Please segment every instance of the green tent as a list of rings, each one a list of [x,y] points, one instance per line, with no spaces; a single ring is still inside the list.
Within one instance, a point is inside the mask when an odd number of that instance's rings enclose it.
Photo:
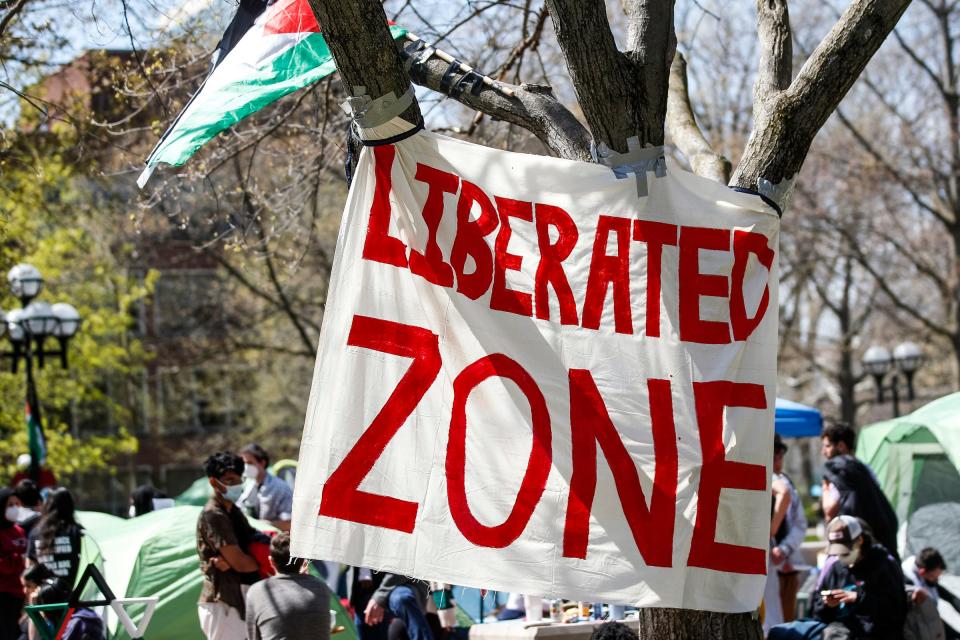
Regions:
[[[858,437],[856,456],[871,466],[902,523],[907,522],[914,512],[927,505],[948,502],[960,503],[960,392],[937,399],[906,416],[865,427]]]
[[[158,603],[146,636],[152,640],[203,640],[197,613],[197,605],[202,581],[196,549],[195,530],[201,506],[178,506],[149,513],[133,519],[124,519],[97,512],[79,512],[78,519],[86,529],[85,556],[92,561],[96,559],[108,584],[117,597],[158,597]],[[338,610],[337,624],[345,626],[347,631],[337,636],[338,640],[356,640],[356,630],[334,595],[329,608]],[[128,640],[129,636],[113,614],[108,619],[111,640]],[[136,605],[127,609],[134,623],[138,623],[144,611],[145,605]],[[259,530],[271,529],[270,524],[260,521],[250,521]]]

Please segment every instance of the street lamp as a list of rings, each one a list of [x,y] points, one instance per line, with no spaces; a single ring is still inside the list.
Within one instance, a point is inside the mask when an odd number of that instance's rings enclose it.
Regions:
[[[24,363],[27,386],[27,418],[30,431],[31,476],[37,482],[41,462],[45,454],[39,405],[33,373],[34,360],[38,368],[43,369],[47,357],[58,357],[63,368],[68,368],[67,352],[69,340],[76,334],[81,322],[80,314],[72,305],[62,302],[51,304],[35,299],[42,289],[44,281],[38,269],[30,264],[18,264],[8,272],[8,281],[11,293],[20,300],[22,306],[5,313],[0,310],[0,337],[5,331],[11,346],[11,351],[0,352],[0,356],[11,360],[11,372],[17,373],[20,362]],[[56,340],[57,347],[53,349],[47,348],[50,339]]]
[[[885,392],[890,391],[894,417],[899,417],[900,413],[899,403],[900,383],[901,372],[906,383],[907,400],[912,401],[915,396],[913,382],[914,375],[922,363],[924,355],[920,347],[914,343],[907,341],[896,346],[892,353],[885,347],[877,345],[869,347],[863,355],[862,362],[865,371],[873,376],[877,391],[877,402],[882,404],[885,400]],[[884,384],[885,377],[892,372],[889,385]]]

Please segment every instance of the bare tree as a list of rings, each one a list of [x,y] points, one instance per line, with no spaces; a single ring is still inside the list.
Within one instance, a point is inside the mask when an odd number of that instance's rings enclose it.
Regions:
[[[681,59],[675,61],[674,0],[625,0],[621,2],[627,24],[626,51],[618,50],[604,3],[599,0],[545,0],[586,125],[582,124],[547,88],[522,84],[511,87],[515,94],[510,98],[491,88],[456,98],[475,110],[515,124],[535,134],[552,152],[564,158],[588,160],[591,141],[619,152],[627,152],[627,139],[637,135],[641,144],[663,145],[666,128],[694,167],[716,178],[725,177],[724,161],[710,147],[690,114]],[[910,0],[854,0],[794,77],[790,25],[786,0],[758,0],[759,73],[753,92],[753,129],[730,184],[763,192],[785,208],[790,190],[815,136],[904,12]],[[410,82],[399,53],[390,38],[384,12],[379,0],[309,0],[347,88],[363,86],[371,97],[407,92]],[[760,638],[759,627],[749,614],[732,615],[647,608],[641,612],[641,637],[661,639],[705,637]],[[432,60],[414,80],[419,84],[438,91],[446,64]],[[402,117],[412,122],[420,121],[420,108],[415,102]]]

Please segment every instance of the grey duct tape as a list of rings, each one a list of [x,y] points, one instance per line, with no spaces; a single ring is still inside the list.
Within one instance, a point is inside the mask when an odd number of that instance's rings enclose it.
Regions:
[[[591,144],[591,154],[595,162],[610,167],[617,179],[625,179],[632,173],[636,179],[638,197],[646,197],[649,193],[647,181],[647,172],[654,172],[656,177],[663,177],[667,174],[663,146],[640,147],[638,137],[630,137],[628,141],[628,153],[618,153],[613,151],[602,142],[598,145]]]
[[[376,99],[371,99],[366,93],[366,88],[362,86],[354,87],[354,95],[346,100],[342,105],[343,109],[361,129],[366,129],[380,126],[401,115],[413,102],[415,94],[412,84],[405,93],[398,98],[393,91]]]
[[[779,206],[781,211],[785,211],[792,195],[795,180],[795,176],[785,179],[778,184],[774,184],[768,180],[761,177],[758,180],[757,191],[764,196],[770,199]]]

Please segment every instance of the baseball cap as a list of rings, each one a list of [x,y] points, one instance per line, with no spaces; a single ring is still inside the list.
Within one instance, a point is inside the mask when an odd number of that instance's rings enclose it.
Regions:
[[[828,544],[827,553],[830,555],[842,555],[850,553],[852,549],[854,540],[863,534],[862,526],[854,516],[842,515],[833,519],[827,527],[827,536]]]

